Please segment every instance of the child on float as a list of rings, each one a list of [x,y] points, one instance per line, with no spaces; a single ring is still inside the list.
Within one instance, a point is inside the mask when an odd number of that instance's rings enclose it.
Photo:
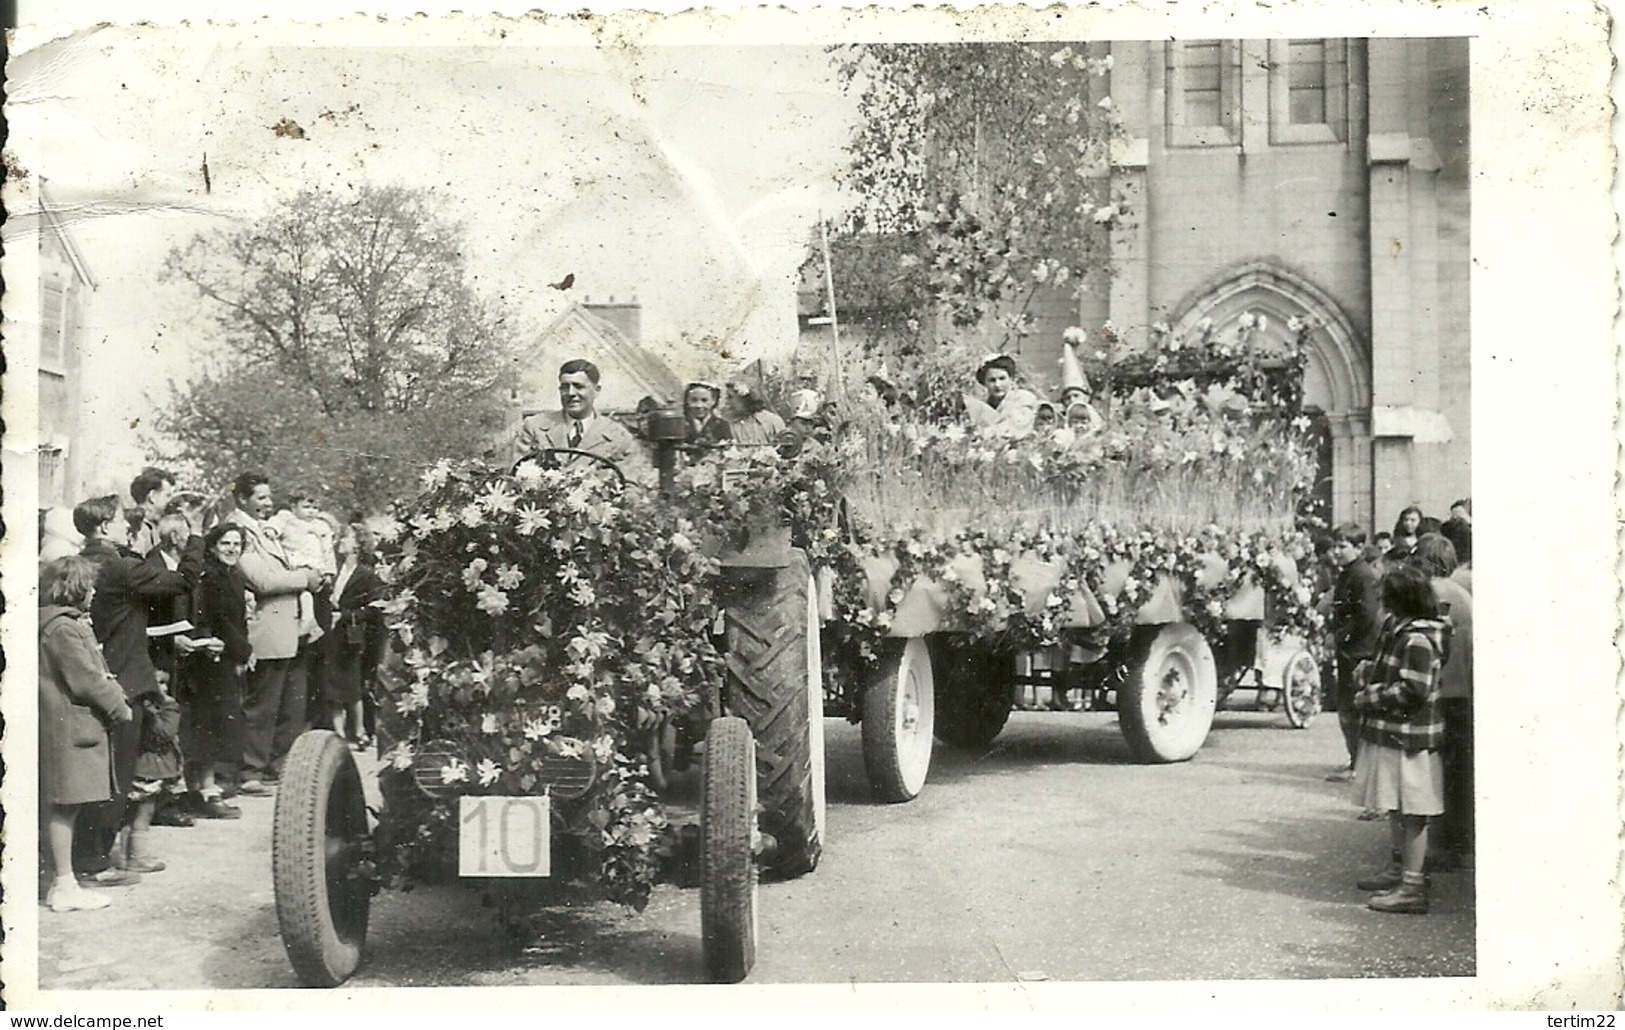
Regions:
[[[1360,715],[1359,744],[1352,786],[1354,801],[1365,809],[1389,813],[1393,851],[1386,869],[1356,882],[1360,889],[1375,892],[1367,906],[1380,912],[1425,914],[1430,906],[1424,873],[1429,818],[1444,813],[1443,723],[1439,676],[1448,650],[1449,623],[1440,617],[1439,607],[1427,573],[1411,565],[1398,564],[1386,571],[1381,582],[1382,605],[1388,616],[1378,641],[1376,657],[1355,669],[1354,707]]]

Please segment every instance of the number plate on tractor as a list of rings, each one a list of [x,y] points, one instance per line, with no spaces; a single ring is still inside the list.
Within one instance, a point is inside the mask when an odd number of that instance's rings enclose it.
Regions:
[[[549,798],[545,796],[465,796],[459,797],[459,875],[467,877],[546,877],[550,875],[550,835]]]

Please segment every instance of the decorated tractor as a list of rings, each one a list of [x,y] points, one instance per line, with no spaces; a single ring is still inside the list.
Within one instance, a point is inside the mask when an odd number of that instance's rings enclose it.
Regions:
[[[818,613],[810,564],[780,525],[759,521],[724,540],[589,454],[557,451],[532,455],[509,471],[442,463],[425,474],[423,495],[396,511],[382,568],[396,590],[387,610],[394,646],[383,671],[377,804],[370,804],[357,765],[340,737],[320,730],[301,735],[288,757],[275,807],[272,857],[282,940],[301,984],[333,987],[351,976],[364,958],[370,900],[380,888],[459,877],[511,919],[579,887],[638,909],[683,841],[662,803],[662,791],[699,766],[698,855],[704,972],[714,982],[741,981],[755,962],[758,869],[794,877],[817,866],[824,840],[823,696]],[[663,448],[669,488],[672,450]]]

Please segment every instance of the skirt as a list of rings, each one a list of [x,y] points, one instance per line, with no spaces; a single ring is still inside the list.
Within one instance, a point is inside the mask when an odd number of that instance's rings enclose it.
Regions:
[[[212,661],[195,656],[188,680],[190,691],[187,719],[182,728],[181,748],[188,764],[233,764],[241,761],[244,747],[244,721],[241,677],[229,663],[223,660]]]
[[[1444,765],[1442,757],[1436,750],[1411,753],[1361,740],[1359,746],[1352,785],[1353,802],[1366,810],[1416,816],[1437,816],[1444,812]]]
[[[318,695],[323,702],[342,709],[361,701],[365,693],[370,671],[363,668],[365,649],[364,626],[357,620],[348,617],[341,620],[331,633],[318,645],[319,663],[321,670]]]

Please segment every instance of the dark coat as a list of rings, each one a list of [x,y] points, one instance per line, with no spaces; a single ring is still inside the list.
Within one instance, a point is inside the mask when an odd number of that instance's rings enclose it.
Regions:
[[[218,637],[226,646],[217,658],[205,651],[193,652],[186,665],[191,715],[183,732],[182,747],[189,761],[203,763],[240,761],[243,751],[242,677],[237,671],[251,656],[245,596],[248,585],[239,567],[229,567],[211,558],[207,562],[193,602],[194,637]]]
[[[148,628],[184,621],[192,622],[193,596],[202,573],[202,537],[192,536],[181,554],[177,570],[187,579],[188,589],[178,594],[153,598],[148,602],[147,619]],[[179,683],[182,664],[175,648],[174,634],[148,638],[149,657],[155,669],[171,676],[171,694],[179,696]],[[160,574],[170,571],[160,550],[154,547],[146,555],[142,562]]]
[[[92,624],[97,640],[101,643],[108,667],[118,679],[128,700],[159,690],[149,651],[146,632],[148,605],[159,599],[173,598],[189,591],[190,587],[184,575],[121,553],[104,540],[94,540],[86,544],[82,555],[99,566],[91,613]]]
[[[733,438],[731,425],[718,416],[713,415],[702,425],[697,427],[691,420],[685,420],[685,443],[692,447],[713,447],[731,442]]]
[[[128,722],[132,714],[120,686],[107,667],[88,621],[75,609],[50,605],[39,607],[39,750],[41,797],[44,803],[68,805],[110,800],[115,787],[108,733],[109,724]]]
[[[371,604],[387,596],[387,587],[369,564],[358,564],[336,601],[334,626],[324,639],[327,643],[327,679],[323,687],[325,699],[335,704],[349,704],[361,699],[366,683],[373,677],[382,656],[385,631],[381,612]]]
[[[1380,582],[1377,574],[1365,558],[1359,557],[1340,570],[1334,591],[1331,616],[1331,626],[1337,651],[1346,658],[1363,659],[1372,657],[1376,654],[1377,641],[1382,628]]]
[[[249,637],[245,593],[248,588],[246,580],[239,568],[210,559],[206,564],[195,597],[192,620],[197,627],[192,635],[196,637],[218,637],[226,645],[219,660],[234,666],[245,664],[252,653]]]

